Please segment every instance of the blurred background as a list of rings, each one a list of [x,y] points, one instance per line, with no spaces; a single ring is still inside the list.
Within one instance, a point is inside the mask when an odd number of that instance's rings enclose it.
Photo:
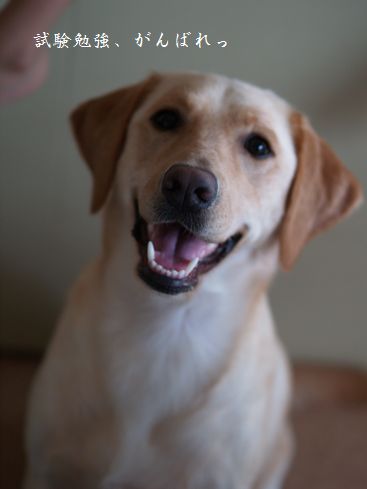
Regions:
[[[89,215],[91,180],[86,167],[79,156],[69,128],[68,113],[81,101],[143,78],[152,70],[192,70],[221,73],[272,89],[310,117],[315,128],[329,143],[367,190],[367,161],[365,146],[367,139],[367,2],[363,0],[251,0],[119,1],[75,0],[49,32],[53,40],[54,33],[67,34],[72,40],[69,49],[47,48],[50,59],[48,80],[35,94],[0,108],[0,312],[1,316],[0,345],[2,350],[39,351],[45,348],[61,309],[68,288],[84,264],[99,251],[99,218]],[[367,366],[367,205],[349,219],[309,244],[292,273],[279,275],[271,290],[273,309],[280,334],[293,358]],[[95,34],[107,33],[110,49],[72,48],[77,33],[89,35],[92,46]],[[187,48],[176,48],[176,33],[191,32]],[[197,33],[207,34],[211,46],[195,47]],[[151,40],[140,48],[134,40],[140,32],[144,37],[149,31]],[[165,48],[155,46],[162,32],[169,43]],[[217,41],[226,41],[228,46],[221,48]]]

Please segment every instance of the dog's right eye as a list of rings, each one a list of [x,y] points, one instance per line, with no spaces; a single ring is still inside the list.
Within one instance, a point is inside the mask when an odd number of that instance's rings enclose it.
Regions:
[[[252,157],[258,160],[262,160],[274,155],[273,151],[268,141],[263,137],[255,133],[251,133],[247,138],[244,143],[244,147],[249,153]]]
[[[170,131],[174,130],[179,127],[183,123],[182,118],[180,114],[177,110],[171,109],[163,109],[155,113],[151,118],[152,123],[155,128],[161,131]]]

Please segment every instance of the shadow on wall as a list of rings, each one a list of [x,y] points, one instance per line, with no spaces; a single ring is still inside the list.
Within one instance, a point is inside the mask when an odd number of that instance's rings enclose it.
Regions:
[[[44,345],[48,341],[61,309],[60,297],[56,290],[53,294],[46,285],[42,283],[36,275],[28,275],[24,272],[19,273],[2,263],[0,287],[0,307],[1,311],[0,330],[0,343],[3,350],[11,349],[32,351],[36,352],[40,351],[40,345]],[[4,338],[5,319],[7,321],[6,328],[7,332]]]

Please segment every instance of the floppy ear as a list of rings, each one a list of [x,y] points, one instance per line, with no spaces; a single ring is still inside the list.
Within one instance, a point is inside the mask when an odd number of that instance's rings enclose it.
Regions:
[[[294,113],[291,120],[293,131],[298,163],[296,173],[288,196],[285,214],[280,229],[280,262],[285,270],[290,269],[304,246],[312,237],[333,225],[346,215],[362,201],[362,194],[361,187],[353,176],[343,165],[331,149],[313,130],[305,117],[298,113]]]
[[[93,191],[91,205],[91,210],[94,214],[103,206],[108,194],[115,175],[117,161],[123,149],[125,142],[129,123],[133,114],[156,83],[158,79],[157,75],[153,75],[143,82],[113,92],[104,96],[93,99],[82,104],[73,111],[71,115],[72,128],[81,153],[88,165],[93,175]]]

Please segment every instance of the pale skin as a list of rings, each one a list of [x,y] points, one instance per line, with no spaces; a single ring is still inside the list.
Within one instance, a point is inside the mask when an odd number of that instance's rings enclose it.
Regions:
[[[48,47],[36,48],[34,41],[34,36],[39,33],[48,32],[50,28],[70,2],[70,0],[10,0],[0,13],[0,103],[4,104],[21,98],[33,92],[41,86],[47,77],[48,69]]]

